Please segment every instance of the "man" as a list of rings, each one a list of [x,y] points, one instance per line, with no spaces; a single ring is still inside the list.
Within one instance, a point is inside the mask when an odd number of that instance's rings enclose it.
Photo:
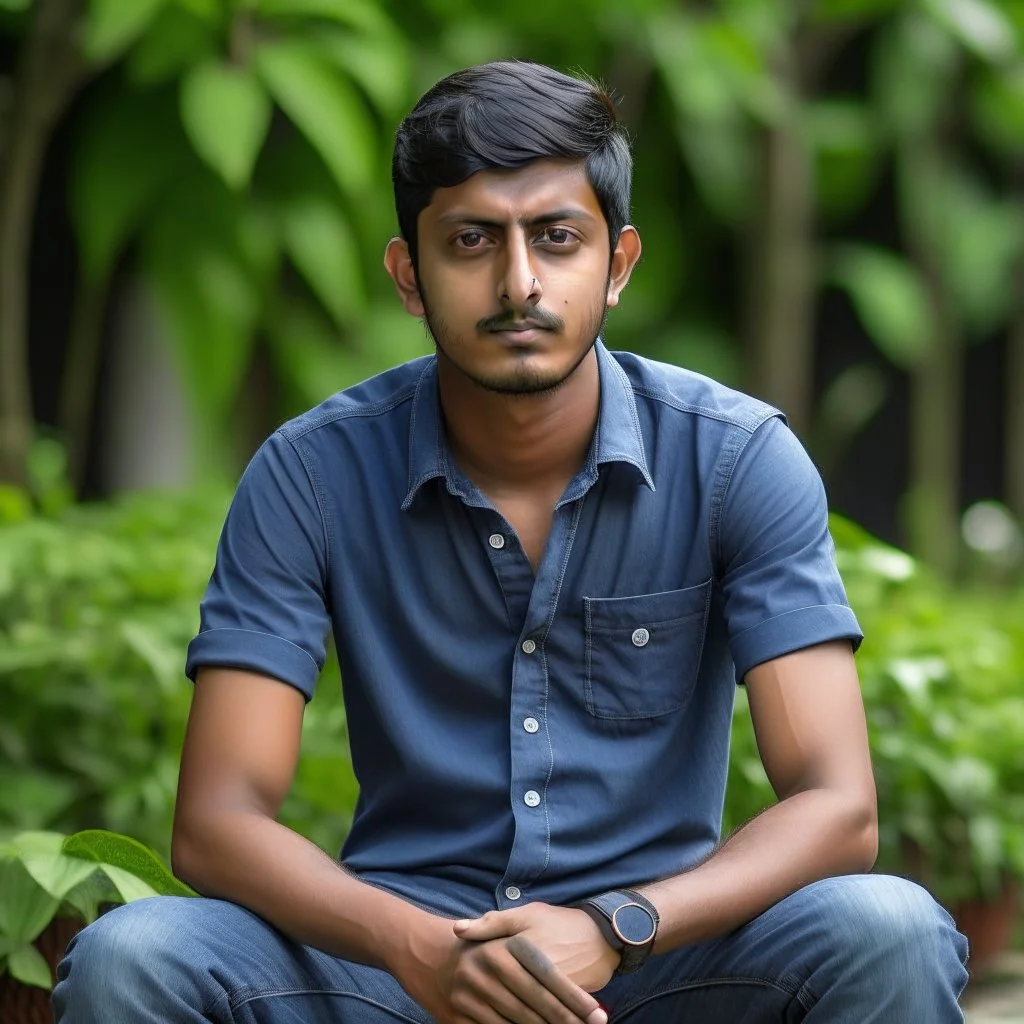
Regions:
[[[56,1018],[66,1024],[196,1021],[491,1024],[766,1022],[936,1024],[959,1021],[966,943],[930,896],[906,880],[867,875],[877,851],[875,796],[853,651],[861,636],[836,572],[820,478],[776,411],[694,374],[605,349],[598,337],[640,257],[640,238],[628,221],[631,157],[612,104],[596,86],[536,65],[506,61],[447,77],[423,98],[397,132],[393,173],[400,232],[384,259],[406,311],[426,320],[438,351],[339,394],[275,432],[247,468],[229,514],[187,669],[197,683],[183,756],[173,843],[175,870],[208,898],[145,900],[106,914],[72,944],[55,993]],[[332,628],[342,671],[360,799],[340,864],[274,820],[296,767],[304,702],[311,696]],[[746,684],[762,757],[780,801],[718,846],[735,682]]]

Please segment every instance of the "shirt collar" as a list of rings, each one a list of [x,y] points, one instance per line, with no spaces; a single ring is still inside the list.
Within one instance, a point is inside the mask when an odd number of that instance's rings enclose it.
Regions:
[[[600,382],[600,412],[590,459],[594,464],[625,463],[635,468],[646,485],[653,491],[655,486],[649,471],[633,391],[628,376],[599,339],[595,346],[598,362]],[[441,415],[438,391],[436,357],[425,364],[414,393],[409,431],[409,488],[401,507],[404,511],[409,508],[423,484],[434,478],[444,478],[453,494],[460,489],[455,482]]]

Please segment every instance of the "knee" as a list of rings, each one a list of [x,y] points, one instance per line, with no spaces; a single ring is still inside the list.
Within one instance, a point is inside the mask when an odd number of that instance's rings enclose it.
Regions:
[[[75,1020],[102,1019],[98,1011],[119,1005],[126,994],[145,989],[149,978],[160,977],[174,963],[176,946],[182,937],[177,904],[185,901],[178,898],[159,897],[140,900],[108,912],[75,936],[58,968],[53,1000],[57,1021],[73,1006]]]
[[[819,884],[827,890],[829,910],[825,918],[837,944],[836,953],[851,965],[871,962],[884,970],[887,964],[905,971],[910,965],[916,970],[938,970],[943,973],[955,972],[966,963],[967,945],[950,916],[924,888],[906,879],[883,875],[865,875],[831,879]]]

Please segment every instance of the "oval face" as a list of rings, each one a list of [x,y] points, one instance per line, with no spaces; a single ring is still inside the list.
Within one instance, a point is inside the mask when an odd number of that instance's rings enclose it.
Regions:
[[[613,925],[621,940],[630,945],[643,945],[652,938],[655,926],[649,912],[637,904],[628,904],[615,911],[613,918]]]

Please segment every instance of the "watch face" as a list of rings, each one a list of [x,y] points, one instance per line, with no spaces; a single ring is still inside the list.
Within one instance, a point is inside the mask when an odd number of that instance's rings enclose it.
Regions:
[[[613,915],[612,926],[619,938],[626,944],[637,946],[643,945],[650,941],[655,932],[655,923],[650,913],[638,904],[630,903],[617,908]]]

